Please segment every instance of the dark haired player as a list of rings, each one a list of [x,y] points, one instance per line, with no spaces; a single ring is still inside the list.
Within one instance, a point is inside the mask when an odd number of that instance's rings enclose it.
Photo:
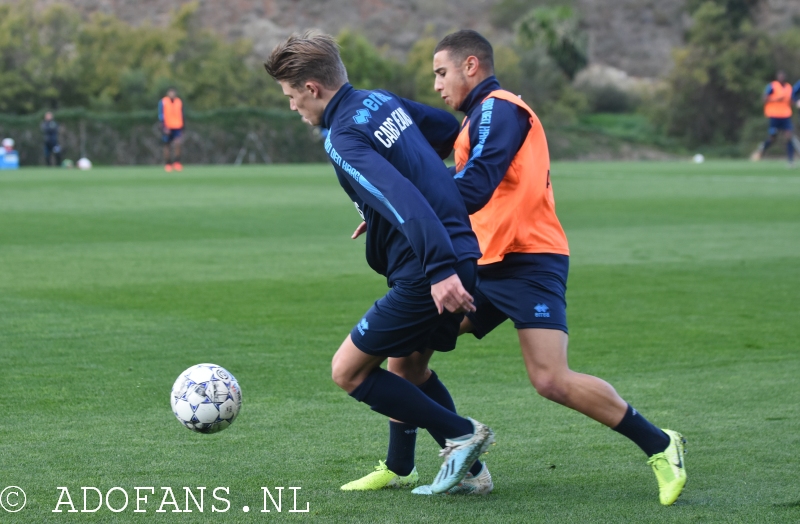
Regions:
[[[460,482],[479,455],[493,442],[493,433],[487,426],[456,414],[448,391],[434,374],[419,387],[379,366],[386,358],[406,356],[430,348],[445,351],[453,349],[464,312],[474,310],[469,290],[474,286],[477,259],[481,255],[463,201],[451,176],[429,141],[436,144],[434,137],[423,134],[423,130],[449,130],[444,140],[445,155],[450,150],[455,120],[444,111],[434,111],[385,91],[360,91],[350,85],[335,42],[331,36],[312,31],[291,37],[273,50],[264,68],[280,84],[292,110],[297,111],[307,123],[330,129],[324,145],[341,185],[361,213],[367,225],[367,259],[372,269],[386,276],[391,289],[369,309],[337,350],[332,362],[332,380],[354,398],[388,417],[428,429],[441,445],[446,459],[431,487],[433,492],[445,492]]]
[[[178,97],[175,88],[169,88],[165,96],[160,101],[158,107],[158,114],[162,129],[163,154],[164,158],[165,171],[170,172],[174,169],[176,171],[182,171],[181,156],[181,146],[182,134],[184,126],[184,114],[182,100]],[[174,149],[174,153],[170,155],[170,146],[172,145]]]
[[[793,116],[792,100],[794,96],[792,85],[787,82],[785,71],[777,71],[776,79],[767,85],[763,94],[764,114],[769,123],[768,132],[768,138],[758,146],[751,156],[751,160],[757,161],[761,159],[764,153],[780,133],[787,138],[786,152],[789,166],[793,166],[796,139],[793,134],[792,116]]]

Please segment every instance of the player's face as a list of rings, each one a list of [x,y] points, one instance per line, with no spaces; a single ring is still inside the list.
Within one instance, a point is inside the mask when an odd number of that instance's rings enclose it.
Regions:
[[[319,92],[313,84],[307,83],[298,89],[293,88],[287,81],[280,81],[279,84],[281,85],[284,95],[289,98],[290,109],[299,113],[303,121],[313,126],[321,125],[322,121],[322,117],[325,109],[324,105],[319,97]]]
[[[471,90],[467,83],[467,79],[464,70],[466,59],[464,64],[457,64],[451,59],[449,51],[443,50],[436,53],[433,58],[433,68],[435,76],[434,88],[440,95],[447,105],[455,109],[459,107]]]

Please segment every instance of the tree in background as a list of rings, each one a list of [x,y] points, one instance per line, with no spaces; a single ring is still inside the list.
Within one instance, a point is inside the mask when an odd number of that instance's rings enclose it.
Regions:
[[[386,89],[393,85],[395,80],[399,76],[398,71],[401,65],[383,56],[364,36],[349,30],[344,30],[336,38],[339,44],[341,58],[347,69],[349,82],[357,89]]]
[[[753,19],[759,0],[691,0],[688,5],[692,10],[693,24],[688,33],[686,46],[674,51],[675,66],[668,78],[666,88],[652,108],[653,119],[667,134],[681,138],[690,146],[732,144],[747,141],[741,146],[746,150],[752,147],[749,129],[758,126],[758,136],[763,135],[762,96],[764,86],[773,79],[777,69],[784,69],[795,78],[800,72],[800,31],[796,29],[772,36],[754,27]]]
[[[281,92],[252,58],[252,45],[246,41],[229,43],[196,25],[196,2],[182,6],[175,14],[167,29],[148,26],[132,27],[113,17],[97,13],[84,22],[72,10],[57,4],[42,12],[34,11],[30,5],[0,6],[0,112],[23,114],[58,107],[83,107],[102,110],[153,109],[169,85],[176,85],[189,108],[198,109],[244,106],[273,106],[283,101]]]
[[[528,48],[542,46],[570,81],[576,73],[588,64],[588,41],[584,32],[580,30],[578,17],[571,7],[563,5],[552,7],[537,7],[528,12],[519,22],[517,28],[518,39],[523,47]]]
[[[44,101],[58,98],[61,92],[73,91],[77,78],[76,72],[70,67],[74,59],[74,36],[80,23],[79,19],[63,6],[53,7],[41,14],[35,13],[31,5],[24,4],[13,7],[6,5],[0,6],[0,112],[29,113],[39,109]]]
[[[571,0],[502,0],[493,7],[491,15],[492,24],[499,29],[513,30],[515,37],[514,47],[497,46],[498,77],[507,88],[517,93],[541,116],[553,122],[565,123],[574,121],[576,116],[588,110],[588,98],[573,88],[570,83],[575,74],[588,63],[587,44],[588,40],[581,26],[580,18]]]

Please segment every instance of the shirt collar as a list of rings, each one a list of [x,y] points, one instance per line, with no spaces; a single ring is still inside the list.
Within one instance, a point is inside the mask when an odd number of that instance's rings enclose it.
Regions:
[[[500,89],[500,84],[496,77],[492,75],[481,82],[467,95],[457,110],[469,115],[475,107],[479,104],[493,91]]]
[[[330,100],[324,111],[322,121],[322,126],[325,128],[330,129],[333,122],[333,117],[339,104],[346,95],[355,90],[350,83],[345,83]]]

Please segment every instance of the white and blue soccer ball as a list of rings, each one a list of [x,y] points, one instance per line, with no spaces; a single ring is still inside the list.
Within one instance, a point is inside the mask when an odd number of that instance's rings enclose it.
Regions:
[[[77,162],[77,167],[82,170],[88,170],[92,168],[92,163],[88,158],[82,157]]]
[[[232,374],[220,366],[208,363],[191,366],[180,374],[173,386],[170,399],[173,412],[177,418],[185,427],[200,433],[215,433],[228,427],[238,415],[242,402],[242,394],[238,382]]]

